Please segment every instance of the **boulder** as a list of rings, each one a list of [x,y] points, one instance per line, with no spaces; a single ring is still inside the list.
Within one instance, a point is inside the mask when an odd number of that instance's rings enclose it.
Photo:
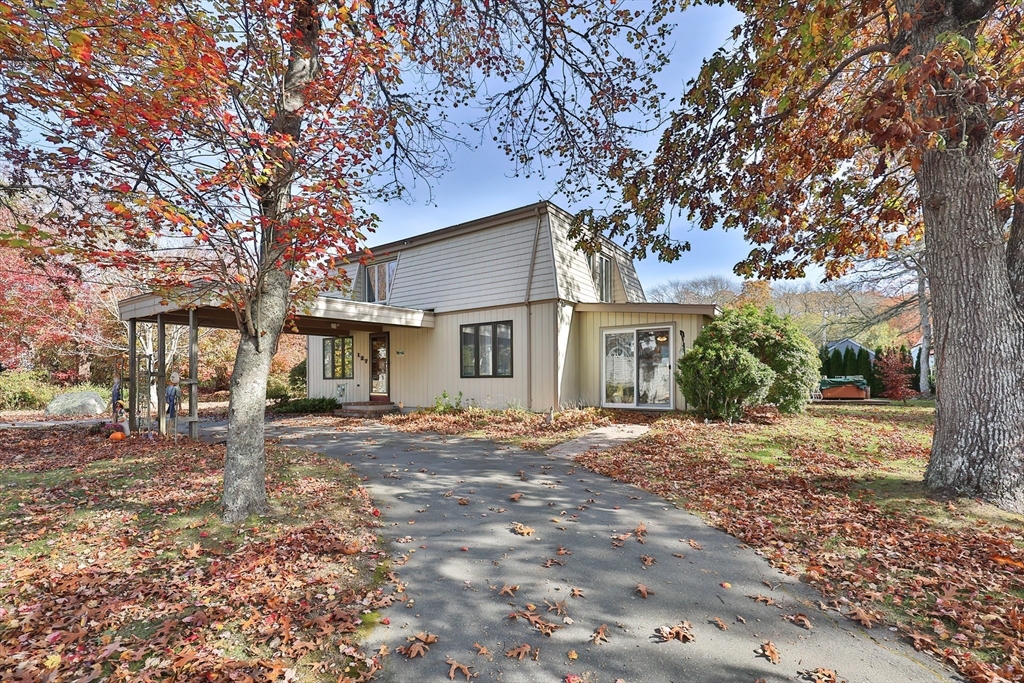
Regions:
[[[100,415],[107,412],[107,403],[98,393],[90,391],[64,393],[53,398],[44,410],[44,415],[49,416],[72,415]]]

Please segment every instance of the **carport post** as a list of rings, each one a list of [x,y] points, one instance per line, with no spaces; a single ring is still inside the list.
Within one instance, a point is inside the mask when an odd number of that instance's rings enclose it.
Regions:
[[[198,316],[195,308],[190,308],[189,313],[189,410],[188,433],[190,439],[197,440],[199,436],[198,423]]]
[[[137,365],[137,322],[135,318],[131,318],[128,322],[128,363],[129,367],[128,380],[128,397],[129,431],[133,434],[137,433],[138,425],[136,412],[138,404],[137,397],[138,386]]]
[[[166,380],[166,328],[163,313],[158,313],[157,318],[157,393],[158,431],[160,435],[166,435],[167,431],[165,386]]]

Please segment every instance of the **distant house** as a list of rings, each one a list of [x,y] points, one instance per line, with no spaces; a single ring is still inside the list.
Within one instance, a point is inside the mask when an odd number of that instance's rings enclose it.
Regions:
[[[870,361],[874,363],[875,353],[871,350],[852,339],[846,338],[837,341],[828,343],[826,347],[830,354],[837,349],[844,355],[848,348],[852,348],[856,355],[863,348],[869,355]]]
[[[386,401],[412,406],[430,406],[443,391],[486,407],[519,406],[535,412],[577,404],[664,410],[684,407],[673,377],[676,359],[718,311],[716,306],[648,303],[628,252],[607,239],[592,258],[574,248],[568,236],[572,215],[548,202],[543,202],[372,248],[374,261],[362,265],[354,253],[346,270],[352,284],[350,293],[324,293],[341,304],[344,297],[385,310],[401,310],[430,319],[430,325],[410,326],[383,324],[373,331],[351,330],[332,337],[309,336],[307,389],[310,397],[342,396],[345,402]]]

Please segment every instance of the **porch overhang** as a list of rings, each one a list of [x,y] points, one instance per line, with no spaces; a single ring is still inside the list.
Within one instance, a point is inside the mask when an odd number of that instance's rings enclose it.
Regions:
[[[320,295],[294,317],[294,326],[286,326],[283,332],[303,335],[336,336],[355,331],[380,332],[387,326],[434,328],[434,314],[429,311],[347,300],[329,295]],[[146,294],[119,301],[119,318],[124,321],[157,322],[159,314],[165,324],[189,325],[189,311],[194,311],[200,327],[227,329],[238,329],[237,320],[232,310],[215,305],[209,295],[198,294],[192,302],[172,302],[157,294]]]

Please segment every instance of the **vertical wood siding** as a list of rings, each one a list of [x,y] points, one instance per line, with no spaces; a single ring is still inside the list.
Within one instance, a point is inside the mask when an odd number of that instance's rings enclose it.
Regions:
[[[464,401],[472,401],[482,407],[493,408],[522,407],[540,412],[558,404],[556,395],[558,336],[555,318],[555,301],[528,306],[522,305],[436,315],[434,329],[385,326],[390,335],[390,380],[391,400],[408,408],[434,405],[435,398],[445,391],[453,398],[462,392]],[[513,328],[513,378],[461,378],[460,329],[461,325],[511,320]],[[354,332],[355,378],[351,380],[325,380],[322,376],[322,337],[309,337],[307,348],[308,359],[307,376],[308,396],[313,397],[334,397],[337,385],[346,384],[346,401],[369,401],[369,365],[359,357],[369,358],[369,332]],[[527,363],[527,350],[532,350],[532,363]],[[533,402],[528,395],[528,384],[532,385]],[[533,333],[532,343],[527,344],[527,335]],[[532,381],[527,381],[528,371]]]
[[[311,336],[307,338],[307,395],[312,398],[329,397],[337,397],[337,386],[345,385],[345,401],[350,402],[361,402],[369,400],[369,333],[356,331],[352,333],[354,354],[354,378],[350,380],[332,380],[323,378],[323,336]]]
[[[573,326],[578,337],[579,359],[579,395],[587,405],[601,406],[601,359],[602,329],[624,327],[638,327],[661,323],[675,323],[674,348],[678,354],[680,341],[679,330],[685,331],[687,351],[692,347],[692,343],[704,325],[703,316],[656,313],[581,312],[576,312],[573,318]],[[673,380],[674,403],[677,409],[686,409],[684,400]],[[673,374],[677,360],[673,359]]]

